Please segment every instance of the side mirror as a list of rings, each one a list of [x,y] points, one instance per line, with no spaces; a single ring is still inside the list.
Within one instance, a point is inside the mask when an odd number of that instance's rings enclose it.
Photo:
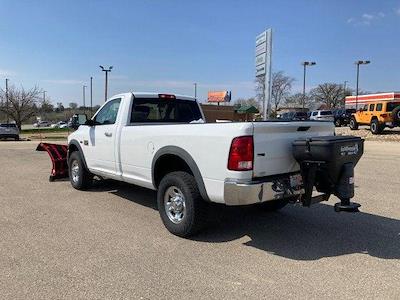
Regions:
[[[71,128],[76,130],[81,125],[82,125],[86,124],[87,120],[87,118],[86,114],[77,114],[73,115],[70,121],[70,126]]]

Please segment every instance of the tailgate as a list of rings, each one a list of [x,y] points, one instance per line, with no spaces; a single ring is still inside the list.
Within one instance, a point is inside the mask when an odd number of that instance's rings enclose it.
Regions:
[[[310,122],[253,122],[254,148],[254,158],[253,177],[260,177],[299,171],[299,166],[292,154],[292,142],[297,139],[308,137],[334,135],[334,124],[331,122],[308,121]]]

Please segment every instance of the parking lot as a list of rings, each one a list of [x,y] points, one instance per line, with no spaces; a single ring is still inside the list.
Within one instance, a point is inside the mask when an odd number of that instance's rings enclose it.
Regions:
[[[0,142],[1,183],[0,188],[0,287],[2,298],[160,298],[293,298],[400,298],[400,206],[399,195],[400,143],[367,141],[364,155],[356,169],[356,202],[362,203],[361,212],[357,214],[334,213],[332,206],[338,199],[306,209],[299,206],[289,206],[276,213],[261,213],[252,208],[227,208],[214,206],[208,230],[190,240],[182,239],[167,233],[158,215],[154,192],[133,186],[109,181],[100,183],[87,192],[73,190],[67,180],[50,183],[48,179],[51,163],[46,153],[34,151],[37,142]]]

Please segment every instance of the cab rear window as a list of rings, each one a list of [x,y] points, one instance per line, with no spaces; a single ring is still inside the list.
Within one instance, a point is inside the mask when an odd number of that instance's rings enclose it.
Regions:
[[[193,101],[174,99],[150,98],[135,98],[133,104],[131,114],[131,123],[165,123],[163,122],[172,123],[189,123],[201,119],[202,116],[199,108],[197,102]]]

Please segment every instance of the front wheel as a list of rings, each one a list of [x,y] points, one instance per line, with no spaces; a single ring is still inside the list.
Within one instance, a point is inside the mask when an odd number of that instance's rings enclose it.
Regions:
[[[166,228],[173,234],[182,237],[188,237],[198,232],[205,224],[207,213],[207,203],[202,199],[196,182],[192,174],[180,171],[167,174],[161,181],[158,189],[157,200],[160,216]]]
[[[349,126],[351,130],[357,130],[359,125],[358,124],[354,117],[353,116],[350,120],[350,122]]]
[[[81,190],[85,190],[91,185],[93,177],[91,173],[87,170],[83,162],[81,155],[78,151],[74,151],[76,152],[72,152],[70,156],[68,161],[68,165],[69,177],[71,185],[76,189]]]
[[[372,134],[378,134],[382,133],[382,132],[384,128],[379,122],[377,119],[373,119],[375,120],[372,120],[370,127]]]

